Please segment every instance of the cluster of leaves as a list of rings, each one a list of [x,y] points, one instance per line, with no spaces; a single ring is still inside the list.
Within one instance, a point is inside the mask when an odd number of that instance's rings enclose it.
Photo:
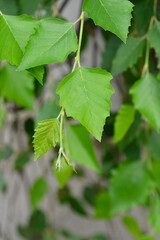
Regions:
[[[0,76],[0,126],[2,128],[5,114],[5,104],[10,99],[23,108],[34,110],[34,100],[39,94],[34,87],[34,77],[41,84],[45,83],[45,65],[58,62],[64,62],[69,55],[73,64],[72,72],[60,82],[54,84],[52,92],[53,98],[40,107],[35,120],[31,120],[35,128],[34,141],[35,161],[54,146],[59,158],[52,163],[52,170],[62,188],[58,193],[59,200],[62,204],[68,203],[73,210],[85,217],[90,215],[81,202],[74,197],[68,187],[64,187],[69,179],[74,175],[74,162],[96,171],[100,179],[99,183],[94,183],[90,186],[85,187],[83,195],[84,200],[94,209],[94,217],[98,219],[109,219],[135,206],[144,205],[150,208],[149,222],[160,235],[160,219],[159,215],[160,207],[160,153],[159,149],[160,139],[160,113],[159,109],[160,101],[160,18],[159,11],[160,1],[154,0],[133,0],[131,4],[130,0],[84,0],[80,18],[73,24],[59,17],[43,18],[40,14],[42,9],[46,9],[45,16],[49,15],[48,8],[55,2],[38,0],[32,4],[28,1],[12,1],[13,6],[7,1],[0,0],[0,7],[0,61],[6,60],[9,64],[1,65]],[[47,192],[47,183],[44,177],[40,177],[34,183],[30,191],[30,201],[33,209],[33,213],[26,227],[19,226],[19,233],[27,239],[55,239],[55,235],[51,231],[48,236],[46,232],[46,220],[43,212],[37,209]],[[102,58],[102,68],[90,68],[82,67],[80,63],[80,51],[85,49],[88,36],[98,29],[97,25],[101,27],[101,33],[106,42],[105,48]],[[105,119],[110,115],[111,97],[114,92],[110,82],[114,75],[117,80],[117,84],[122,94],[123,103],[120,109],[116,114],[112,113],[109,119]],[[131,234],[138,240],[155,240],[154,236],[149,235],[140,230],[137,222],[133,218],[126,216],[122,219]],[[20,173],[29,161],[31,152],[26,152],[21,154],[15,163],[14,169]],[[99,166],[90,133],[99,141],[103,140],[101,144],[102,157],[101,166]],[[6,187],[2,172],[0,172],[0,189],[4,191]],[[68,239],[81,239],[63,230],[62,234]],[[0,153],[0,159],[7,159],[8,150],[4,149]],[[29,145],[31,144],[33,131],[29,132],[28,121],[25,127],[29,135]],[[81,20],[80,32],[78,41],[75,25]],[[106,239],[103,235],[88,238],[94,240]],[[82,123],[72,125],[69,116]],[[30,17],[35,11],[38,16],[37,18]],[[39,219],[37,225],[33,226],[34,219]],[[106,181],[106,188],[102,187],[101,182]],[[27,12],[28,15],[12,16]],[[84,11],[87,15],[90,20],[84,18]],[[80,171],[78,167],[78,176],[81,177]],[[42,86],[37,88],[42,92]],[[65,113],[68,118],[64,121]],[[127,41],[128,31],[130,36]]]

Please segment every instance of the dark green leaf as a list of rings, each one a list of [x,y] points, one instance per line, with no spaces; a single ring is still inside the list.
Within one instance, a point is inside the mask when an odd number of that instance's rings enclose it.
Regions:
[[[156,160],[160,160],[160,146],[159,148],[160,144],[160,133],[159,135],[156,131],[152,131],[149,137],[148,141],[147,146],[152,158]]]
[[[137,1],[136,1],[133,14],[134,15],[135,25],[137,29],[139,34],[142,35],[146,34],[147,31],[149,27],[150,20],[154,13],[153,12],[153,0],[139,0]]]
[[[106,71],[111,71],[112,62],[115,56],[121,42],[119,38],[115,38],[113,37],[107,42],[106,43],[105,48],[102,58],[102,68],[108,70]]]
[[[24,0],[20,0],[20,4],[19,2],[21,13],[25,13],[30,15],[34,14],[35,11],[38,10],[38,6],[39,7],[41,2],[43,1],[41,0],[37,0],[31,1],[33,0],[26,0],[28,1]]]
[[[18,11],[17,4],[16,6],[16,1],[14,0],[0,0],[0,11],[1,11],[5,14],[16,15]]]
[[[23,170],[21,169],[29,162],[30,158],[30,152],[29,151],[22,154],[16,159],[14,167],[17,171]]]
[[[155,22],[152,28],[149,32],[148,37],[149,42],[150,40],[151,47],[155,49],[157,56],[159,60],[159,68],[160,66],[160,43],[159,45],[160,39],[160,22]]]
[[[69,198],[69,203],[71,208],[77,213],[83,216],[86,216],[87,214],[84,208],[83,209],[83,205],[75,198],[71,196]]]
[[[129,38],[126,44],[122,44],[119,48],[116,54],[112,64],[112,68],[111,70],[112,74],[116,74],[121,73],[132,67],[142,55],[143,50],[145,41],[140,38]]]

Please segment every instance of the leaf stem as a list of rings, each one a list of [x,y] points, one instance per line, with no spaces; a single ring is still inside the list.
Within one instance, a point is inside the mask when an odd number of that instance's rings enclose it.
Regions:
[[[75,25],[77,23],[82,19],[82,16],[80,16],[73,24]]]
[[[59,120],[60,117],[60,147],[59,152],[58,159],[56,163],[56,167],[60,172],[61,164],[61,156],[63,155],[64,158],[66,162],[69,166],[73,167],[74,170],[75,171],[74,167],[72,165],[69,160],[64,151],[63,146],[63,125],[64,113],[64,109],[62,106],[62,109],[60,113],[57,118]],[[80,32],[78,46],[77,55],[76,53],[75,61],[73,67],[72,72],[75,70],[77,62],[80,68],[80,53],[82,41],[83,32],[84,24],[84,12],[82,11],[80,18],[76,20],[77,21],[73,24],[75,24],[81,20]]]
[[[63,107],[61,111],[61,115],[60,128],[60,151],[63,152],[63,123],[64,113],[64,109]]]
[[[146,54],[145,58],[145,62],[142,72],[142,77],[148,73],[149,71],[149,64],[150,50],[150,44],[148,40],[147,41]],[[148,32],[149,32],[153,25],[154,21],[156,21],[156,17],[154,16],[153,16],[150,21],[149,28],[148,27]]]
[[[80,66],[80,53],[82,41],[83,32],[84,24],[84,13],[82,10],[81,19],[81,23],[80,30],[79,41],[77,54],[76,58],[77,58],[78,65]]]
[[[146,54],[145,58],[145,62],[142,72],[142,76],[146,75],[149,71],[149,63],[150,49],[150,44],[148,40],[147,41]]]
[[[154,0],[154,15],[156,18],[157,12],[157,0]]]
[[[63,150],[63,123],[64,113],[64,109],[63,107],[60,113],[57,118],[58,120],[61,116],[60,123],[60,147],[58,157],[58,159],[56,163],[56,167],[60,172],[61,164],[61,155],[62,155],[64,151]]]
[[[79,21],[80,19],[81,21],[80,31],[79,38],[78,46],[77,55],[76,53],[75,61],[73,66],[72,73],[75,69],[78,62],[79,68],[80,66],[80,53],[82,41],[83,32],[84,24],[84,13],[83,10],[80,17],[75,23]]]

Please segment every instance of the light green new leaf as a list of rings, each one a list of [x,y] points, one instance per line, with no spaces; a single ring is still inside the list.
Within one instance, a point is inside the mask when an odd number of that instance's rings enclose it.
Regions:
[[[52,18],[48,18],[50,19],[44,19],[40,21],[34,33],[27,44],[22,61],[18,69],[21,70],[27,69],[32,67],[39,66],[45,64],[50,64],[56,62],[64,62],[69,54],[76,51],[77,49],[77,37],[75,29],[74,24],[68,22],[60,19]]]
[[[83,126],[79,125],[72,125],[67,128],[66,137],[67,140],[66,145],[67,145],[69,154],[72,160],[77,162],[77,163],[81,164],[86,167],[90,168],[98,172],[100,172],[100,168],[97,161],[93,145],[93,143],[89,135],[89,134]]]
[[[126,0],[95,0],[84,0],[83,7],[83,11],[87,12],[88,17],[93,19],[95,23],[95,24],[100,26],[106,30],[110,31],[117,35],[122,41],[126,42],[128,31],[128,29],[130,25],[132,15],[131,14],[133,8],[133,4],[130,1]]]
[[[112,176],[109,191],[111,199],[112,205],[112,214],[116,214],[122,211],[127,210],[132,207],[140,204],[144,203],[146,199],[150,192],[152,186],[152,182],[144,164],[145,163],[143,163],[139,161],[137,162],[129,162],[121,164],[119,168],[115,170]]]
[[[111,102],[110,100],[112,95],[114,91],[109,81],[112,79],[112,75],[104,70],[96,68],[95,69],[80,67],[69,75],[65,77],[58,87],[57,92],[60,96],[60,104],[65,108],[67,115],[72,117],[77,120],[89,130],[96,139],[100,142],[106,117],[110,115]]]
[[[59,135],[59,121],[56,119],[49,119],[47,120],[39,121],[38,126],[35,130],[33,145],[34,145],[35,156],[35,160],[36,160],[41,156],[51,149],[51,148],[56,146],[56,145],[59,141],[60,136]]]
[[[141,79],[134,84],[130,91],[133,97],[133,101],[136,109],[148,119],[153,125],[157,130],[160,130],[160,113],[159,109],[160,103],[160,83],[156,78],[154,75],[149,73]]]
[[[160,43],[159,45],[160,41],[160,22],[155,22],[152,28],[149,32],[148,37],[149,42],[150,40],[151,47],[155,49],[157,56],[159,60],[159,68],[160,66]]]
[[[34,80],[32,76],[27,72],[23,71],[21,72],[17,72],[15,67],[8,65],[6,65],[0,72],[0,95],[4,96],[5,97],[9,100],[12,100],[19,105],[30,109],[32,110],[33,109],[34,97]]]
[[[33,208],[33,209],[37,208],[39,204],[44,197],[47,191],[47,184],[46,180],[42,177],[41,177],[37,179],[34,183],[30,191],[30,196],[31,204]]]
[[[125,71],[129,68],[131,67],[137,62],[138,58],[142,56],[142,54],[144,47],[145,40],[143,40],[140,38],[129,38],[126,44],[122,44],[119,48],[113,61],[112,66],[111,72],[115,75],[116,74],[121,73]]]
[[[22,59],[24,50],[27,43],[31,34],[33,34],[35,30],[34,29],[36,26],[38,22],[37,20],[33,18],[26,15],[16,16],[14,16],[0,15],[0,60],[6,60],[12,64],[18,66],[20,63]],[[44,67],[40,65],[40,67],[32,69],[28,69],[37,79],[42,84],[42,80],[44,71]]]
[[[114,141],[117,142],[118,142],[123,139],[123,138],[127,132],[134,120],[135,115],[135,111],[133,106],[125,104],[126,105],[122,105],[121,109],[119,111],[114,124]]]
[[[61,167],[60,172],[56,167],[56,161],[54,161],[53,166],[53,173],[55,176],[57,180],[62,188],[64,187],[71,176],[73,171],[72,167],[71,167],[68,165],[66,163],[63,157],[61,159]]]
[[[149,215],[149,220],[155,230],[157,230],[157,231],[160,235],[160,201],[159,196],[155,196],[152,203],[151,208],[150,217]]]

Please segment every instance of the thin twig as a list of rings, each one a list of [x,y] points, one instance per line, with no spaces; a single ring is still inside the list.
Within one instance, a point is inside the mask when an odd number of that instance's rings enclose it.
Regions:
[[[64,0],[62,4],[59,8],[59,13],[61,13],[64,9],[66,5],[67,5],[70,0]]]
[[[157,0],[154,0],[154,16],[158,15],[157,14]]]

